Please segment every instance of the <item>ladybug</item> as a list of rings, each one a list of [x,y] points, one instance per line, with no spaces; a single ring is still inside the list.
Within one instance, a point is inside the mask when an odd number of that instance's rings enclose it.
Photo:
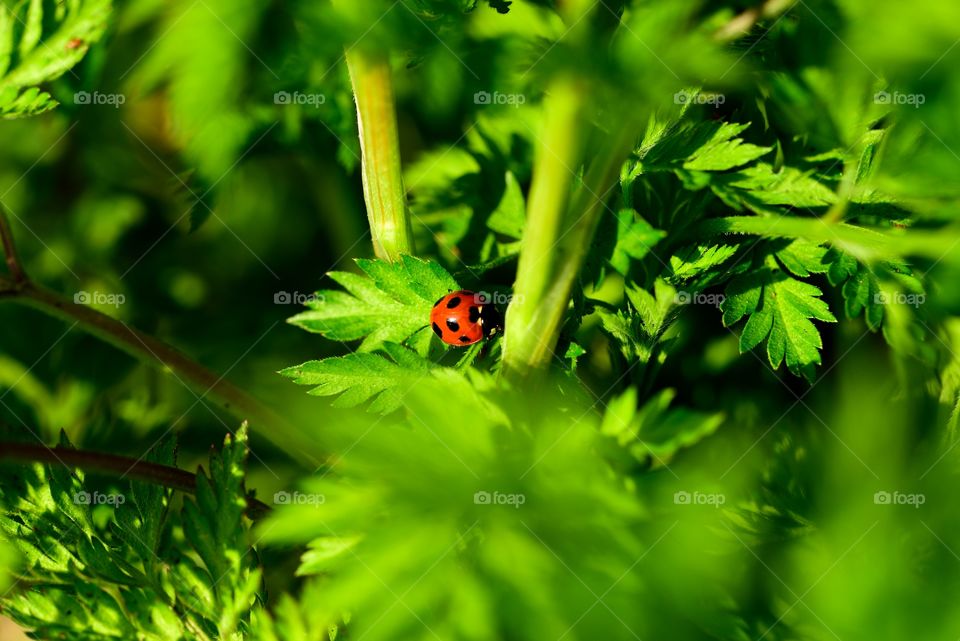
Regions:
[[[499,314],[485,294],[464,290],[458,290],[441,297],[433,306],[430,316],[431,325],[434,332],[444,343],[455,346],[468,346],[488,337],[501,327]]]

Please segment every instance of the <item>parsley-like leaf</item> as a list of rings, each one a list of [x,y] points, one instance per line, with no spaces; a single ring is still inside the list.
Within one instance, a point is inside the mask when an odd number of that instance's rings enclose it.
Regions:
[[[768,266],[737,277],[728,284],[722,306],[724,326],[732,326],[745,316],[750,316],[740,336],[740,352],[746,352],[766,341],[768,361],[775,370],[784,362],[792,373],[803,376],[812,381],[814,366],[821,363],[820,350],[822,346],[821,336],[812,319],[828,322],[837,321],[821,297],[821,291],[817,287],[792,278],[777,267]]]
[[[431,364],[413,351],[394,343],[385,343],[383,349],[387,354],[355,353],[344,356],[310,361],[298,366],[285,369],[279,373],[294,380],[296,384],[316,386],[307,393],[320,396],[340,395],[332,404],[336,407],[351,407],[373,399],[368,411],[385,414],[397,409],[402,402],[404,390],[409,386],[412,377],[417,379],[429,371]]]
[[[332,340],[345,341],[363,339],[358,351],[369,352],[389,342],[400,343],[428,325],[430,309],[437,300],[458,286],[453,277],[437,263],[403,255],[401,262],[391,263],[384,260],[356,260],[364,274],[330,271],[329,276],[347,291],[324,290],[306,304],[310,309],[291,318],[289,322],[306,330],[319,333]]]

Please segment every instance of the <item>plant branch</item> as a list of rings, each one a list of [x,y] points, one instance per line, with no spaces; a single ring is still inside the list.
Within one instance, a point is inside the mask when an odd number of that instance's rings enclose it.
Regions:
[[[380,258],[396,262],[401,254],[413,254],[412,225],[406,209],[406,199],[403,185],[397,120],[389,59],[386,54],[376,53],[356,46],[346,50],[345,54],[356,101],[361,148],[362,180],[366,207],[375,254]]]
[[[16,269],[11,269],[12,280],[0,276],[0,302],[7,301],[31,307],[53,317],[78,325],[84,330],[143,362],[160,368],[174,375],[197,394],[198,403],[208,396],[220,407],[241,420],[247,421],[262,434],[301,462],[316,466],[316,461],[306,456],[310,444],[304,435],[284,418],[242,389],[201,365],[170,345],[123,322],[88,306],[76,303],[35,283],[27,277],[20,264],[6,218],[0,212],[0,232],[8,265],[16,265]]]
[[[26,277],[18,256],[6,210],[1,204],[0,206],[0,235],[8,269],[14,283],[21,283],[25,281]]]
[[[19,286],[11,299],[65,321],[78,323],[85,330],[137,359],[160,365],[199,393],[201,398],[208,396],[219,406],[242,420],[246,420],[265,431],[287,425],[284,419],[225,378],[204,367],[169,345],[89,306],[78,304],[32,282],[28,281]]]
[[[196,492],[196,475],[176,467],[158,464],[121,456],[62,447],[58,446],[53,448],[42,445],[34,445],[0,442],[0,463],[27,464],[31,463],[62,464],[89,472],[121,477],[168,487],[172,489],[192,494]],[[246,513],[252,520],[264,517],[270,510],[269,506],[252,497],[246,497],[247,503]]]

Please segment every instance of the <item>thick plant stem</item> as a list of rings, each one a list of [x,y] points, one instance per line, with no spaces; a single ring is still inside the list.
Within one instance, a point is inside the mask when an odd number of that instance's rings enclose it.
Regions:
[[[412,227],[407,211],[402,177],[398,129],[389,60],[386,55],[355,47],[345,52],[356,101],[361,148],[362,180],[367,213],[376,257],[394,261],[402,254],[413,254]]]
[[[51,448],[47,446],[0,442],[0,463],[14,463],[18,464],[41,463],[56,465],[60,464],[81,469],[88,472],[120,477],[160,485],[191,494],[196,492],[196,475],[172,466],[163,465],[122,456],[60,447]],[[258,518],[267,514],[270,508],[265,504],[248,496],[247,501],[247,514],[252,518]]]
[[[580,165],[583,98],[584,90],[575,78],[562,78],[555,81],[546,100],[544,131],[539,141],[528,205],[527,231],[524,235],[513,298],[506,313],[503,349],[504,355],[503,368],[507,376],[522,375],[532,368],[538,368],[549,362],[566,302],[553,281],[558,262],[567,258],[559,255],[557,247],[568,227],[565,223],[575,168]]]
[[[519,285],[510,309],[514,309],[514,302],[523,301],[518,307],[524,315],[525,324],[515,323],[513,329],[520,339],[509,359],[505,342],[504,368],[511,377],[523,376],[544,368],[551,362],[574,285],[591,245],[609,193],[616,186],[621,166],[634,141],[631,123],[625,123],[618,134],[613,135],[602,145],[568,208],[556,238],[549,247],[540,247],[549,254],[542,261],[523,264],[523,247],[519,272],[538,286],[536,299],[528,299]],[[509,324],[505,333],[505,341],[511,328]],[[523,271],[526,266],[533,273],[527,274]],[[534,230],[528,227],[528,235]]]

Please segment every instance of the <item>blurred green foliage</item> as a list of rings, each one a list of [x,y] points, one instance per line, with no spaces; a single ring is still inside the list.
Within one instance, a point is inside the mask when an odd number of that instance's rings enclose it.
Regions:
[[[0,195],[29,276],[69,298],[89,292],[92,306],[171,343],[281,411],[306,437],[289,448],[272,434],[237,432],[237,422],[176,376],[136,361],[69,323],[12,303],[0,307],[0,440],[80,446],[194,469],[232,432],[192,500],[159,487],[42,465],[0,467],[0,610],[44,638],[321,640],[329,638],[556,639],[957,639],[960,578],[960,514],[953,499],[960,400],[959,127],[960,4],[934,0],[665,1],[377,0],[306,3],[194,0],[3,0],[0,4],[0,116],[36,116],[0,121]],[[645,123],[612,191],[561,331],[554,371],[534,389],[498,381],[500,339],[461,353],[446,349],[424,328],[434,299],[457,286],[509,296],[524,234],[536,234],[525,217],[546,92],[564,73],[586,79],[585,158],[631,122]],[[359,43],[391,53],[408,202],[419,255],[392,266],[369,258],[356,119],[343,50]],[[256,526],[241,516],[247,487],[276,509]],[[77,492],[128,496],[124,505],[82,506]],[[718,31],[745,18],[742,31],[721,41]]]

